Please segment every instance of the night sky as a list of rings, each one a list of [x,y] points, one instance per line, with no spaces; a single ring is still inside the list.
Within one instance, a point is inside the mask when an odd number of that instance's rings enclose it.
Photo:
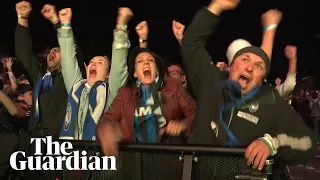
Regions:
[[[121,6],[126,6],[130,7],[135,15],[129,25],[130,35],[130,39],[133,47],[138,46],[138,39],[133,28],[142,20],[148,21],[150,34],[148,42],[151,49],[165,58],[173,62],[180,62],[179,46],[173,35],[171,27],[172,20],[179,21],[187,26],[197,10],[203,6],[209,5],[210,0],[194,0],[184,1],[180,0],[162,1],[145,0],[99,1],[80,0],[76,1],[48,0],[28,0],[32,3],[33,9],[30,19],[30,26],[33,39],[34,51],[37,53],[44,51],[47,47],[52,47],[57,45],[56,35],[50,23],[42,17],[40,11],[45,3],[55,5],[58,12],[61,8],[68,7],[72,8],[73,14],[73,28],[79,45],[84,53],[85,60],[88,61],[95,55],[104,55],[111,56],[112,31],[115,26],[117,12],[117,8]],[[276,37],[273,56],[271,73],[268,79],[273,80],[277,77],[285,78],[288,67],[288,62],[284,55],[283,51],[286,45],[290,44],[298,46],[298,77],[314,76],[319,83],[320,77],[319,64],[320,58],[320,37],[316,38],[315,35],[320,32],[320,12],[316,4],[316,0],[303,1],[293,0],[242,0],[241,4],[235,10],[223,14],[217,30],[208,41],[208,50],[212,54],[214,62],[221,61],[226,61],[225,53],[228,46],[234,39],[243,38],[248,40],[255,45],[260,45],[262,31],[260,19],[261,15],[270,8],[277,8],[283,12],[283,18]],[[15,3],[20,2],[15,0],[0,0],[0,18],[1,22],[0,33],[0,53],[5,54],[14,55],[14,42],[13,38],[16,21]]]

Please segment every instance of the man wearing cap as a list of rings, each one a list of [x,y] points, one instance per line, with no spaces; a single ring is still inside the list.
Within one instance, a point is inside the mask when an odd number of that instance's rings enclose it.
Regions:
[[[266,160],[269,156],[273,156],[283,164],[290,164],[303,163],[312,157],[315,149],[315,139],[311,132],[304,124],[300,116],[279,95],[272,86],[262,85],[263,81],[269,72],[271,63],[269,57],[265,52],[270,52],[270,50],[262,50],[263,48],[252,46],[245,47],[236,52],[233,58],[228,76],[222,75],[221,71],[211,62],[211,58],[205,47],[206,42],[210,35],[216,28],[218,24],[220,14],[224,11],[234,9],[240,0],[212,0],[208,7],[198,11],[185,33],[182,40],[181,51],[182,55],[187,77],[196,96],[197,102],[196,117],[194,130],[189,139],[189,143],[222,145],[231,147],[240,146],[248,146],[245,155],[248,164],[252,164],[254,168],[262,169]],[[271,22],[263,30],[275,29],[269,32],[274,34],[278,22]]]
[[[287,74],[286,80],[282,83],[281,84],[281,79],[277,78],[275,81],[276,88],[278,92],[281,97],[285,97],[291,93],[293,91],[296,84],[296,73],[297,57],[296,52],[297,54],[297,48],[298,47],[289,45],[284,50],[285,54],[289,61],[289,70]],[[232,42],[229,46],[226,53],[228,61],[228,66],[232,63],[234,55],[236,54],[236,52],[245,47],[253,46],[246,40],[242,39],[237,39]],[[218,67],[222,70],[226,69],[227,67],[223,62],[219,62],[218,61],[217,66]],[[262,42],[265,43],[269,43],[272,40],[264,38],[269,42]]]

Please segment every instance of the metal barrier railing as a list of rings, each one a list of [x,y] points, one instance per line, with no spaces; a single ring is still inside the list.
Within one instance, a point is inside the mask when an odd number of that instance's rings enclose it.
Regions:
[[[181,145],[151,144],[121,144],[120,151],[116,164],[118,170],[114,171],[111,170],[107,171],[65,171],[59,174],[57,179],[70,180],[86,179],[91,180],[103,180],[101,179],[116,180],[189,180],[193,179],[198,180],[207,180],[212,179],[217,180],[250,179],[261,180],[268,179],[272,173],[273,160],[268,160],[263,170],[259,171],[255,170],[246,164],[244,156],[245,148],[239,148],[214,147],[206,146]],[[93,141],[71,141],[75,150],[86,150],[89,156],[97,155],[98,156],[102,155],[101,149],[98,143]],[[29,179],[27,172],[24,179]],[[41,176],[41,180],[47,179],[43,176]],[[36,172],[28,172],[32,174]],[[47,172],[41,172],[43,174]]]

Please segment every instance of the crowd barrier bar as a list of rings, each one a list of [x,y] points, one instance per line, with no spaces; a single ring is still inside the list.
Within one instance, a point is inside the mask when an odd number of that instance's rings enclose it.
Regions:
[[[135,152],[137,159],[141,159],[142,153],[151,152],[173,153],[180,154],[179,159],[181,161],[183,161],[182,180],[186,180],[197,179],[197,178],[193,176],[193,170],[194,166],[198,161],[198,156],[204,155],[213,156],[230,156],[242,158],[240,165],[240,173],[235,176],[235,179],[249,179],[266,180],[272,172],[273,159],[267,161],[263,170],[259,171],[247,166],[244,157],[245,152],[246,148],[235,148],[221,147],[211,146],[193,145],[189,145],[157,144],[136,144],[120,143],[120,151],[130,151]],[[78,149],[78,148],[90,150],[97,155],[101,155],[96,153],[101,151],[101,147],[97,141],[83,141],[71,140],[74,149]],[[142,180],[142,168],[141,161],[136,161],[136,167],[135,180]]]

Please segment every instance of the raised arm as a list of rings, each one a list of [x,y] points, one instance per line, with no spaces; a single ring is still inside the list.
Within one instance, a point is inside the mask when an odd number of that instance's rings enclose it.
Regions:
[[[282,17],[282,13],[279,11],[275,9],[271,9],[262,15],[261,19],[263,28],[263,32],[261,48],[265,51],[269,58],[271,59],[272,55],[273,45],[277,28],[279,23],[280,23]]]
[[[206,75],[208,70],[212,71],[211,73],[219,75],[219,69],[212,64],[210,55],[205,48],[205,45],[207,40],[211,34],[216,28],[219,21],[218,17],[223,11],[235,8],[239,2],[239,0],[235,0],[231,1],[227,0],[212,0],[207,9],[200,9],[191,22],[191,23],[184,34],[181,45],[181,50],[182,58],[185,70],[188,78],[188,82],[190,83],[194,93],[195,93],[197,97],[197,87],[202,75]]]
[[[185,25],[184,25],[179,22],[174,20],[172,23],[172,27],[173,33],[176,39],[180,45],[180,46],[182,45],[182,41],[185,27]]]
[[[108,97],[106,107],[105,109],[108,110],[114,99],[117,96],[119,88],[120,88],[125,85],[128,75],[128,71],[127,62],[126,62],[128,54],[128,50],[130,47],[130,42],[128,36],[127,25],[133,14],[129,8],[119,8],[118,13],[116,29],[114,31],[114,39],[112,47],[112,52],[111,67],[109,79]]]
[[[147,22],[145,21],[143,21],[139,23],[136,27],[136,32],[139,38],[139,47],[142,48],[147,48],[147,43],[149,31]]]
[[[30,14],[32,10],[31,4],[29,2],[23,1],[16,4],[16,10],[18,17],[18,23],[16,27],[15,34],[15,52],[17,57],[20,61],[26,70],[28,79],[31,85],[34,85],[36,80],[40,77],[41,69],[41,67],[36,56],[33,52],[32,39],[29,33],[28,24],[28,19]]]
[[[12,88],[13,94],[15,92],[17,88],[17,84],[16,79],[13,72],[12,71],[12,67],[13,61],[11,57],[9,57],[5,62],[5,64],[7,68],[9,80],[11,85],[11,90]]]
[[[71,28],[71,24],[72,12],[70,8],[65,8],[67,9],[63,9],[59,12],[59,16],[61,23],[61,27],[58,31],[58,40],[60,48],[62,73],[65,85],[68,92],[68,93],[72,90],[73,85],[82,79],[82,75],[77,61],[73,32]]]
[[[12,100],[5,94],[0,90],[0,104],[1,102],[4,106],[12,116],[15,116],[18,112],[17,108]]]
[[[297,57],[297,47],[295,46],[287,46],[285,50],[285,54],[288,59],[289,63],[289,70],[287,74],[286,80],[281,84],[277,85],[276,88],[281,96],[284,97],[291,93],[294,89],[296,84],[296,75]]]

